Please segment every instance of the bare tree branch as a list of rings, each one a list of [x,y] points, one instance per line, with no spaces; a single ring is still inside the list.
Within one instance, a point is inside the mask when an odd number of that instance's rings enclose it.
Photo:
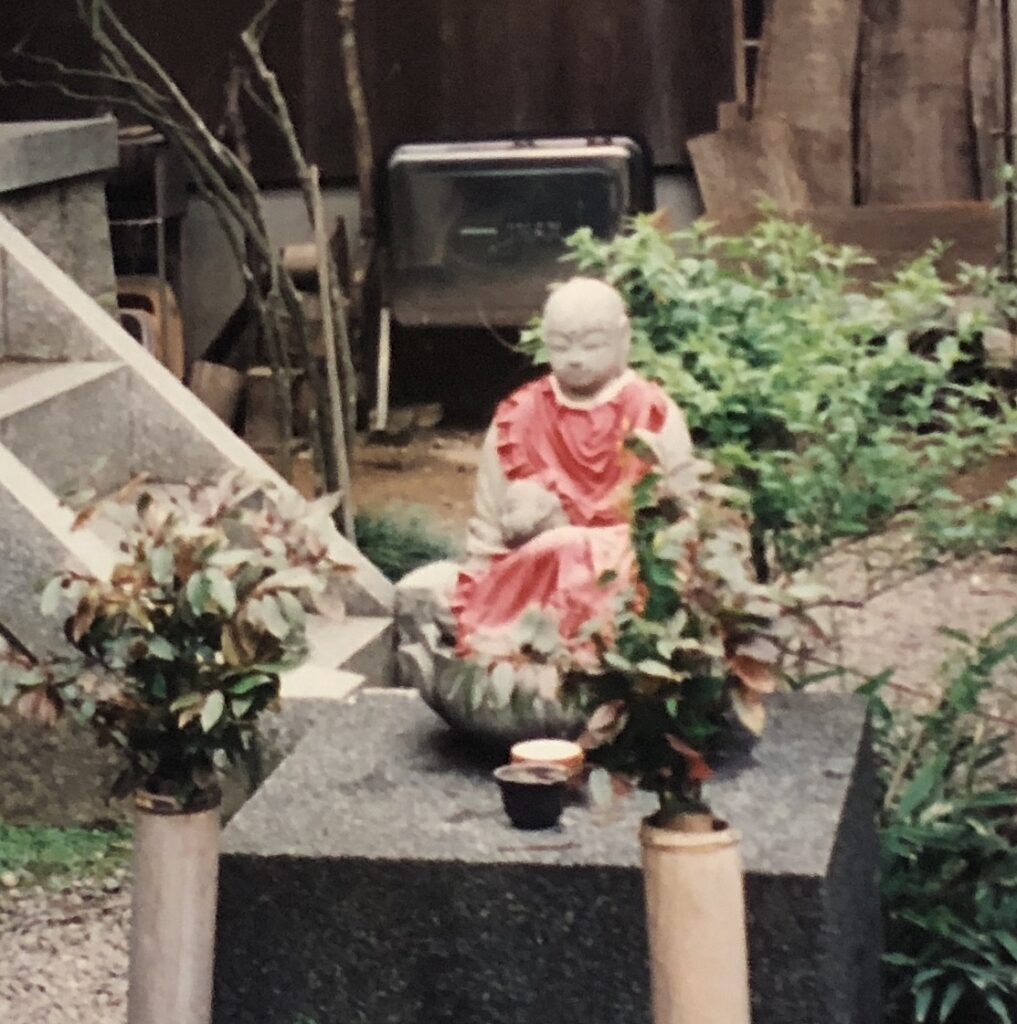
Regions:
[[[348,538],[355,539],[355,521],[348,447],[346,441],[337,361],[333,314],[331,303],[332,294],[331,279],[334,275],[334,267],[330,268],[330,261],[319,176],[317,166],[311,166],[309,185],[312,196],[312,212],[321,304],[327,376],[332,421],[331,426],[334,452],[342,495],[343,529]],[[340,321],[345,325],[343,311],[338,310]]]
[[[286,99],[276,75],[269,67],[263,56],[260,33],[266,26],[269,14],[275,5],[276,0],[268,0],[251,24],[240,36],[259,80],[269,95],[273,122],[285,142],[300,184],[309,223],[314,227],[316,215],[316,191],[310,167],[302,150]],[[329,334],[339,342],[342,362],[345,394],[342,403],[342,415],[347,441],[351,443],[355,430],[356,402],[356,381],[344,315],[341,322],[330,317]],[[344,309],[337,269],[330,253],[326,253],[328,274],[327,303],[323,301],[322,308],[332,310],[332,317],[342,316]],[[328,417],[328,404],[335,400],[320,386],[315,390],[319,400],[319,414],[331,423],[335,417]],[[343,446],[348,455],[350,448],[348,443]],[[337,464],[334,468],[338,475],[339,468]],[[336,483],[341,483],[337,476]]]
[[[224,120],[218,133],[212,130],[170,75],[113,10],[109,0],[73,0],[78,13],[98,51],[98,68],[73,68],[49,56],[26,55],[19,47],[18,56],[54,73],[55,80],[43,83],[15,79],[11,84],[50,87],[65,96],[126,111],[152,125],[171,141],[185,162],[198,196],[211,207],[242,274],[246,303],[252,311],[272,367],[276,388],[284,475],[291,476],[289,439],[293,437],[292,372],[288,335],[317,398],[310,417],[310,434],[316,462],[327,491],[339,488],[339,463],[329,439],[338,434],[351,438],[355,423],[355,383],[335,254],[325,251],[327,284],[322,303],[329,316],[328,333],[337,338],[345,379],[335,407],[322,379],[304,305],[271,240],[263,212],[261,193],[251,167],[252,156],[242,115],[242,96],[257,106],[282,135],[301,186],[310,225],[316,224],[316,199],[309,170],[279,81],[262,56],[261,43],[278,0],[265,0],[240,39],[255,70],[259,91],[247,70],[234,65],[226,88]],[[337,432],[333,421],[345,428]]]
[[[376,233],[373,182],[374,156],[369,114],[364,90],[356,28],[356,0],[338,0],[337,13],[340,27],[345,85],[354,119],[355,137],[355,147],[360,205],[360,233],[363,238],[373,240]]]

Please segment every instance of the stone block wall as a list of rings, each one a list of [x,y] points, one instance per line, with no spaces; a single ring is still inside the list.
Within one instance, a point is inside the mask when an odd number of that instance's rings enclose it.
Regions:
[[[0,215],[6,218],[110,315],[117,314],[116,289],[103,177],[118,163],[117,124],[112,118],[79,121],[49,121],[0,124]],[[0,358],[49,360],[103,358],[102,348],[77,324],[70,322],[66,311],[53,303],[51,296],[0,250]]]
[[[116,289],[103,175],[93,174],[86,177],[0,193],[0,214],[6,217],[92,298],[112,316],[117,312]]]

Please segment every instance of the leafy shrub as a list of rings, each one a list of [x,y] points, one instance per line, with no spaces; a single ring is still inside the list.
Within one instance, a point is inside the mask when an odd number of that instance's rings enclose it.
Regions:
[[[101,744],[113,744],[123,752],[127,764],[114,790],[120,796],[137,787],[184,807],[195,806],[216,795],[216,761],[239,762],[252,744],[257,716],[278,701],[281,671],[300,662],[306,654],[306,617],[309,612],[341,615],[341,602],[327,590],[331,577],[344,569],[330,557],[326,530],[331,509],[326,503],[309,506],[296,494],[282,494],[233,473],[214,486],[191,487],[182,495],[148,488],[142,479],[129,485],[112,499],[88,505],[77,514],[77,527],[99,515],[122,529],[121,560],[104,579],[68,569],[55,577],[42,592],[42,613],[65,618],[65,631],[73,649],[38,662],[10,648],[0,659],[0,702],[48,725],[66,711],[95,731]]]
[[[882,779],[882,882],[890,983],[888,1020],[964,1024],[1005,1024],[1017,1020],[1017,830],[1014,818],[1017,787],[1002,785],[999,777],[1006,734],[989,730],[976,712],[981,697],[993,687],[993,674],[1004,667],[1012,673],[1017,662],[1017,617],[1002,623],[977,643],[961,633],[952,633],[964,646],[964,657],[954,665],[938,704],[924,715],[889,709],[882,696],[889,672],[863,687],[871,702]]]
[[[869,261],[856,250],[827,244],[809,227],[770,218],[739,238],[718,238],[699,226],[670,235],[661,234],[647,219],[637,219],[629,232],[607,242],[582,229],[570,239],[571,256],[582,271],[600,276],[623,291],[633,317],[632,365],[660,382],[684,410],[697,443],[751,498],[755,561],[762,574],[774,556],[783,570],[810,565],[833,540],[876,532],[905,511],[926,543],[941,547],[950,541],[942,529],[963,521],[966,510],[945,485],[962,468],[1013,446],[1017,421],[1007,400],[978,377],[980,315],[966,310],[952,317],[954,302],[936,270],[936,249],[899,270],[890,280],[863,289],[857,271]],[[524,346],[539,353],[539,331],[524,336]]]
[[[456,544],[450,538],[441,534],[427,521],[426,512],[409,509],[394,509],[379,513],[362,513],[357,516],[355,527],[358,546],[364,555],[390,580],[395,582],[414,569],[431,562],[453,557],[457,554]]]
[[[958,270],[958,286],[961,291],[982,300],[985,306],[1007,322],[1017,321],[1017,282],[1009,281],[1002,270],[997,267],[960,263]]]
[[[774,690],[786,623],[790,616],[804,617],[803,600],[814,598],[814,588],[790,584],[780,587],[758,583],[749,572],[749,543],[741,508],[745,497],[694,472],[682,484],[680,498],[651,470],[633,489],[630,528],[637,568],[633,587],[622,593],[610,635],[594,635],[603,669],[600,674],[577,674],[567,679],[565,692],[591,714],[582,742],[590,751],[590,761],[609,770],[623,786],[633,785],[656,793],[660,806],[657,823],[666,827],[682,815],[707,812],[700,790],[715,768],[746,750],[765,725],[764,696]]]

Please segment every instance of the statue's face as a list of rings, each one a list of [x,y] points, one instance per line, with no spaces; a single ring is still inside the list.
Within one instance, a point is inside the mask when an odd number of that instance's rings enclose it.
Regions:
[[[545,325],[545,338],[551,369],[565,395],[580,399],[593,396],[604,386],[621,373],[625,366],[627,332],[624,328],[592,324],[585,327],[565,327],[552,322]]]
[[[623,299],[614,288],[597,280],[577,276],[554,291],[545,305],[543,327],[552,372],[565,396],[580,400],[594,396],[599,390],[623,372],[627,363],[630,329]]]

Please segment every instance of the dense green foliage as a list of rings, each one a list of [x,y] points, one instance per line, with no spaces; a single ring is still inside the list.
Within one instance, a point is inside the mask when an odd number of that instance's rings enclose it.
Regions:
[[[130,853],[130,831],[124,826],[108,828],[62,828],[35,826],[16,826],[0,822],[0,873],[13,872],[21,879],[26,877],[34,881],[57,884],[81,878],[100,878],[127,864]]]
[[[427,519],[427,513],[409,508],[392,508],[379,513],[362,513],[357,516],[355,527],[358,546],[363,554],[391,581],[396,582],[409,572],[427,563],[452,557],[457,554],[456,546],[451,538],[440,533]]]
[[[967,310],[954,315],[954,301],[937,271],[935,250],[901,269],[889,280],[863,288],[857,274],[868,262],[858,251],[826,244],[810,227],[769,218],[741,238],[718,238],[698,226],[667,236],[638,219],[630,232],[606,242],[583,229],[569,241],[578,268],[618,286],[630,307],[633,326],[632,365],[661,384],[684,410],[699,448],[727,471],[728,480],[751,494],[757,567],[768,561],[790,570],[811,564],[833,540],[877,532],[899,513],[911,518],[927,550],[993,538],[992,528],[966,529],[967,512],[946,486],[958,471],[1013,446],[1017,425],[1009,401],[978,377],[980,315]],[[523,342],[532,351],[539,351],[539,331],[529,332]],[[1005,511],[1013,514],[1017,506],[1011,494]]]
[[[1017,796],[1017,785],[1003,786],[999,779],[1006,735],[976,713],[981,699],[992,688],[994,672],[1017,669],[1017,620],[1003,622],[979,642],[953,633],[964,646],[963,657],[949,667],[940,701],[925,714],[911,715],[898,709],[891,712],[882,696],[889,672],[865,687],[873,708],[883,791],[882,828],[882,879],[890,982],[888,1020],[1007,1024],[1017,1020]]]
[[[281,671],[299,663],[307,653],[306,622],[309,613],[342,617],[342,599],[328,588],[335,574],[348,568],[332,561],[327,532],[333,499],[310,505],[299,497],[231,473],[215,485],[187,487],[182,494],[148,487],[140,478],[112,498],[90,504],[77,513],[78,527],[99,515],[122,530],[121,560],[101,578],[71,569],[60,573],[43,590],[40,610],[59,619],[74,650],[37,661],[14,649],[0,650],[0,704],[11,704],[24,716],[52,725],[65,711],[94,730],[100,743],[116,746],[126,763],[114,791],[119,796],[138,788],[189,809],[217,798],[217,768],[245,760],[253,744],[258,715],[278,702]]]

